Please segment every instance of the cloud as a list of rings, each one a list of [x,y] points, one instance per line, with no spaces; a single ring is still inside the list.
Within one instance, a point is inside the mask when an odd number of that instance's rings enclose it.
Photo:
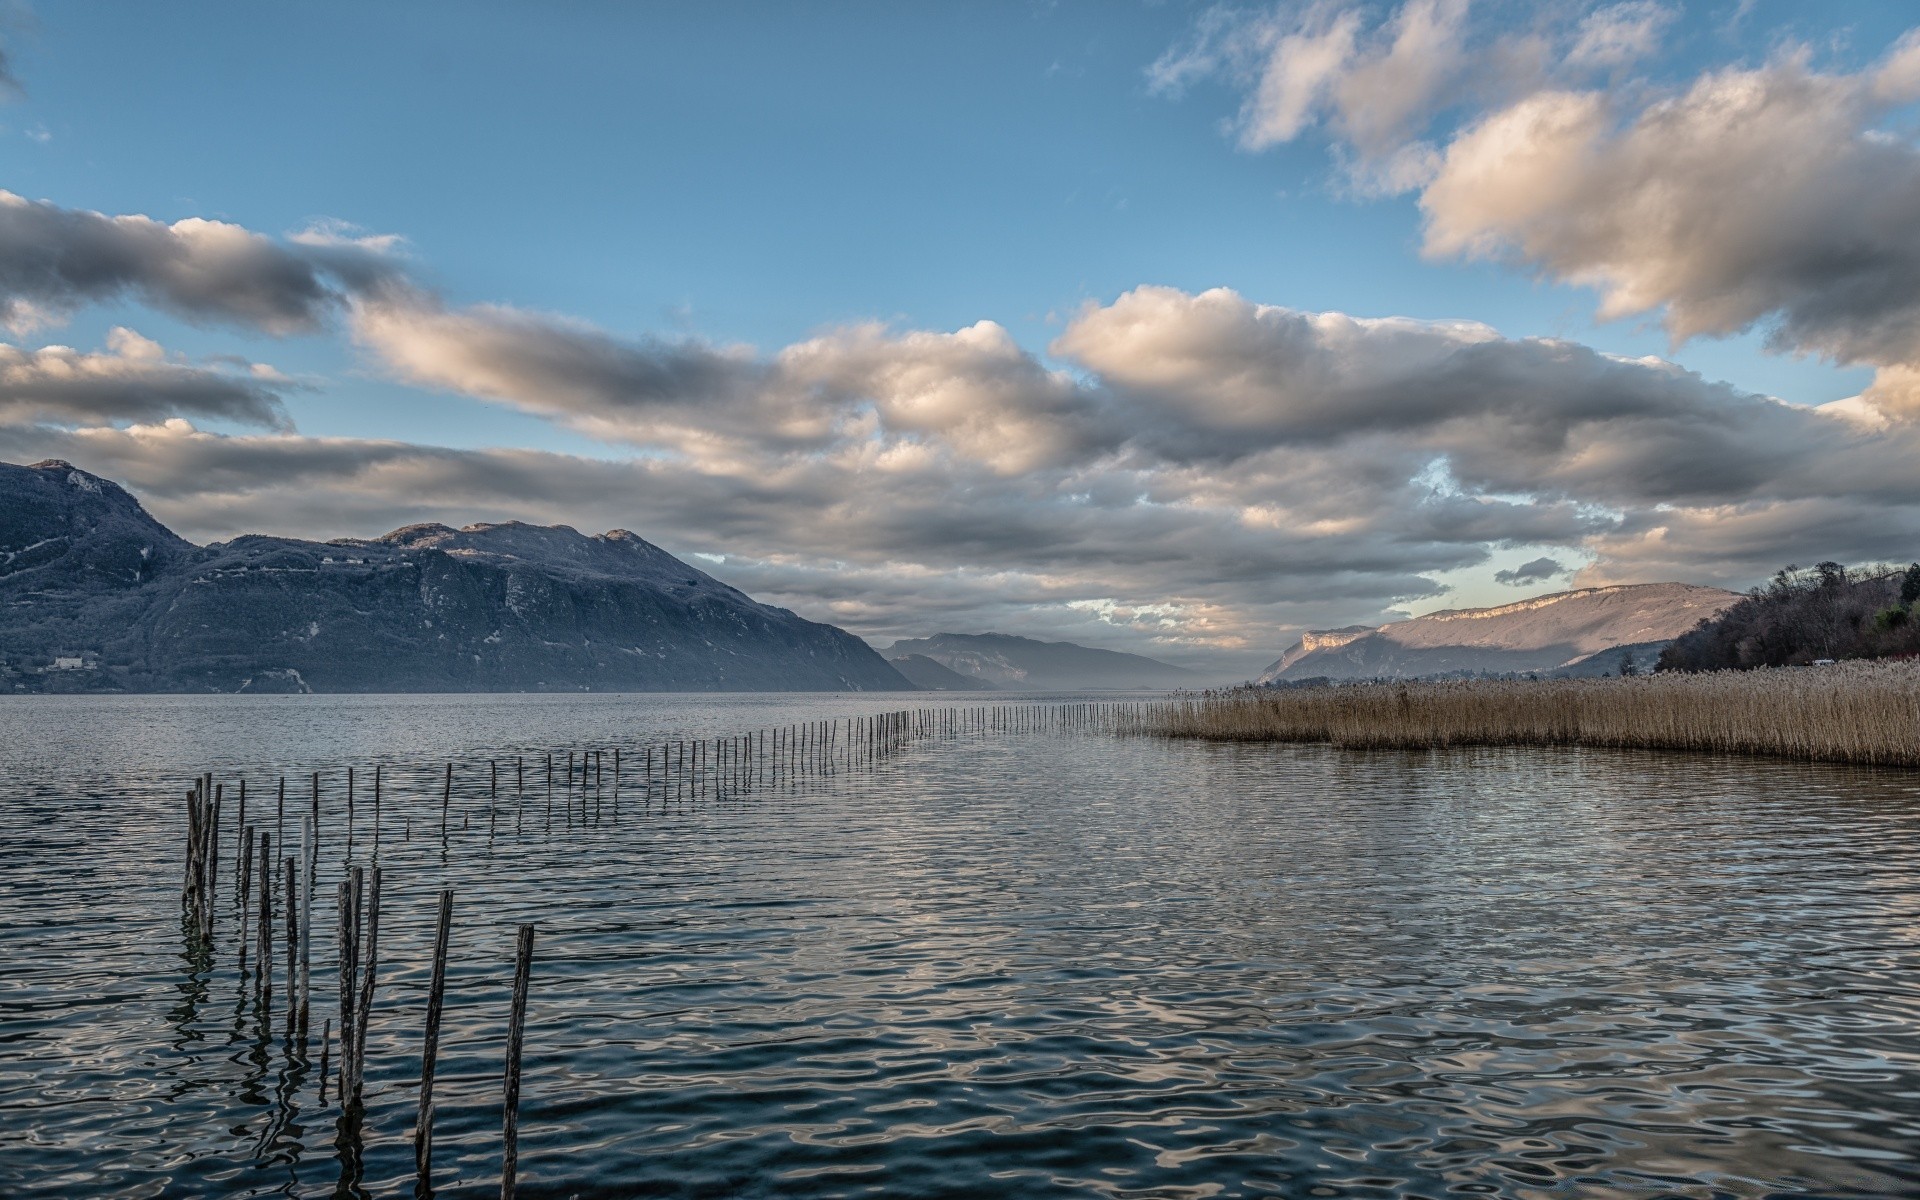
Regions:
[[[187,320],[241,325],[279,334],[313,331],[345,301],[337,277],[361,288],[372,287],[392,270],[373,246],[284,243],[227,222],[191,218],[167,224],[139,215],[112,216],[30,200],[0,189],[0,323],[18,334],[60,321],[82,306],[130,296]]]
[[[1544,556],[1524,563],[1515,568],[1496,571],[1493,577],[1497,583],[1512,586],[1528,586],[1541,583],[1567,573],[1567,568],[1557,560]]]
[[[1859,425],[1710,382],[1659,359],[1627,359],[1556,339],[1508,339],[1480,323],[1364,318],[1257,305],[1224,288],[1194,295],[1167,288],[1140,288],[1082,314],[1052,346],[1098,376],[1135,453],[1174,462],[1222,462],[1280,450],[1334,453],[1365,440],[1382,462],[1411,474],[1442,458],[1455,485],[1484,494],[1558,498],[1611,506],[1669,502],[1704,495],[1726,500],[1790,482],[1798,466],[1818,453],[1849,453],[1862,438]]]
[[[622,341],[577,320],[497,305],[449,309],[436,297],[413,288],[395,288],[390,294],[361,301],[351,318],[354,335],[396,377],[408,383],[504,402],[613,440],[670,438],[676,430],[703,437],[738,430],[760,412],[753,400],[766,368],[747,357],[695,342]],[[800,440],[818,436],[817,429],[785,429]]]
[[[0,425],[56,424],[81,425],[123,422],[152,422],[182,414],[277,429],[290,427],[278,394],[285,385],[270,368],[263,372],[243,363],[243,373],[170,361],[159,345],[126,328],[115,328],[109,335],[109,352],[82,352],[58,344],[31,351],[0,343]]]
[[[1431,259],[1488,259],[1598,291],[1602,320],[1657,312],[1675,342],[1761,329],[1771,349],[1875,367],[1882,373],[1862,402],[1897,420],[1916,415],[1913,368],[1920,368],[1920,294],[1910,284],[1920,270],[1920,148],[1894,118],[1920,97],[1920,29],[1905,35],[1872,62],[1851,70],[1817,70],[1811,49],[1789,45],[1766,65],[1713,68],[1675,88],[1635,72],[1657,56],[1676,10],[1643,0],[1587,9],[1541,7],[1521,30],[1473,20],[1465,5],[1411,0],[1380,15],[1329,5],[1286,6],[1244,17],[1212,16],[1149,74],[1169,94],[1207,77],[1225,78],[1245,94],[1239,126],[1242,145],[1255,150],[1323,129],[1352,184],[1361,192],[1417,191],[1424,220],[1423,251]]]
[[[1920,301],[1910,284],[1920,263],[1920,154],[1908,141],[1876,132],[1874,124],[1898,98],[1914,96],[1899,55],[1878,70],[1849,75],[1819,75],[1796,55],[1757,69],[1709,73],[1681,94],[1622,117],[1615,100],[1599,92],[1543,92],[1483,119],[1448,146],[1440,172],[1420,197],[1428,222],[1424,248],[1430,256],[1510,258],[1558,278],[1599,288],[1603,318],[1660,310],[1674,339],[1734,333],[1766,323],[1775,347],[1880,365],[1920,363]]]
[[[1673,10],[1649,0],[1630,0],[1593,11],[1580,21],[1574,43],[1566,55],[1566,62],[1572,66],[1611,69],[1627,67],[1652,56],[1657,50],[1660,37],[1677,15]]]
[[[495,305],[450,309],[436,298],[413,289],[396,289],[354,308],[354,335],[391,372],[406,382],[512,404],[600,438],[666,448],[721,463],[758,451],[816,451],[867,443],[877,469],[904,468],[918,458],[949,452],[1009,474],[1080,455],[1101,441],[1089,399],[1071,379],[1043,367],[993,321],[949,333],[914,331],[897,334],[875,324],[841,328],[794,345],[766,360],[741,347],[719,347],[693,340],[619,339],[575,319]]]
[[[1165,52],[1147,71],[1150,92],[1176,97],[1206,78],[1222,79],[1244,94],[1233,129],[1241,148],[1257,152],[1322,129],[1331,141],[1349,183],[1361,194],[1390,194],[1419,188],[1432,177],[1439,159],[1427,136],[1449,111],[1527,93],[1549,79],[1581,79],[1623,68],[1656,52],[1660,34],[1676,15],[1664,5],[1638,0],[1584,12],[1581,6],[1540,6],[1529,23],[1476,22],[1470,0],[1412,0],[1378,9],[1318,0],[1278,4],[1263,10],[1210,9],[1197,20],[1189,38]]]

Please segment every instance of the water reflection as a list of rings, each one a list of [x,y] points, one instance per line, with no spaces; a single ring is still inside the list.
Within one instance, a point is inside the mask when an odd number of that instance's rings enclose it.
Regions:
[[[502,1065],[515,924],[541,924],[529,1019],[520,1167],[523,1195],[1659,1196],[1888,1195],[1920,1192],[1920,804],[1914,776],[1763,762],[1592,752],[1346,753],[1308,747],[1168,745],[1090,737],[1004,736],[924,743],[875,772],[718,802],[544,788],[544,755],[885,708],[886,700],[320,697],[304,707],[210,698],[8,707],[0,869],[0,1192],[10,1195],[392,1195],[411,1191],[413,1104],[438,888],[458,896],[436,1094],[436,1195],[498,1191]],[[178,903],[181,782],[203,763],[250,776],[257,806],[274,776],[321,767],[329,828],[343,835],[344,769],[383,764],[381,811],[356,803],[356,855],[378,834],[387,890],[362,1120],[318,1103],[318,1071],[237,976],[225,924],[210,958],[183,936]],[[314,945],[316,1002],[326,996],[333,930],[324,886]],[[528,778],[494,781],[483,764],[520,755]],[[462,762],[442,833],[442,762]],[[336,878],[344,835],[322,855]]]

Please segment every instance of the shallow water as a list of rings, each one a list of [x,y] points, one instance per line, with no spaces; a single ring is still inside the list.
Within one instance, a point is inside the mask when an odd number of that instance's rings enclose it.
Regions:
[[[1920,776],[1732,759],[1560,750],[1358,753],[1312,747],[1170,744],[1081,733],[924,739],[875,769],[727,800],[561,803],[549,823],[542,789],[489,810],[483,762],[895,708],[887,697],[210,697],[0,700],[0,1194],[78,1196],[405,1195],[435,892],[455,888],[454,948],[437,1093],[436,1195],[498,1194],[501,1072],[514,924],[538,922],[522,1111],[522,1196],[1821,1196],[1920,1194]],[[335,833],[344,766],[390,763],[380,848],[385,897],[360,1170],[343,1173],[337,1107],[318,1105],[316,1075],[243,1003],[225,910],[211,969],[196,970],[180,935],[181,792],[196,769],[247,780],[256,821],[272,777],[322,769]],[[315,1029],[329,1010],[332,906],[323,886],[315,938]],[[462,761],[446,840],[440,839],[439,762]],[[337,878],[344,842],[327,844],[322,879]],[[371,848],[363,793],[355,856]]]

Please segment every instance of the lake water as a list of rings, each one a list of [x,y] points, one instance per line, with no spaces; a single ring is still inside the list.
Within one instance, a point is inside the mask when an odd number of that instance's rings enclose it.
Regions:
[[[413,1119],[436,890],[456,889],[436,1142],[436,1195],[498,1195],[502,1066],[515,924],[538,923],[521,1110],[521,1196],[1544,1197],[1920,1195],[1920,776],[1736,759],[1534,750],[1367,754],[1312,747],[1170,743],[1086,733],[996,733],[921,739],[873,768],[715,801],[576,800],[548,816],[543,782],[490,808],[483,761],[654,743],[897,708],[898,697],[458,697],[0,698],[0,1195],[78,1197],[411,1195]],[[250,820],[272,821],[271,779],[323,771],[326,812],[338,815],[344,767],[383,764],[381,969],[368,1045],[361,1143],[348,1145],[314,1072],[243,999],[226,902],[210,968],[187,955],[179,921],[185,789],[196,771],[249,781]],[[332,988],[332,890],[322,886],[314,945],[316,1034]],[[446,839],[440,836],[440,763],[460,761]],[[338,877],[343,840],[326,844],[322,880]]]

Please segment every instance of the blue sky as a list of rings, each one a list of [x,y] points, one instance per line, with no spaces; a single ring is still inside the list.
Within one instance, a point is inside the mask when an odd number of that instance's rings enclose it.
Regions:
[[[615,331],[680,333],[776,347],[826,325],[870,318],[945,330],[991,317],[1039,352],[1073,309],[1148,281],[1194,290],[1226,285],[1262,302],[1359,314],[1481,319],[1512,335],[1561,335],[1627,354],[1659,353],[1744,387],[1815,404],[1857,391],[1868,374],[1761,352],[1757,336],[1697,342],[1674,352],[1652,321],[1595,322],[1591,293],[1493,265],[1422,262],[1413,199],[1345,200],[1322,146],[1310,141],[1252,155],[1221,133],[1237,100],[1226,87],[1200,87],[1179,101],[1149,94],[1145,69],[1181,37],[1204,6],[1172,4],[724,5],[202,5],[188,22],[166,6],[40,5],[17,53],[29,96],[5,112],[10,190],[79,207],[172,219],[213,215],[274,233],[327,217],[402,236],[450,296],[573,313]],[[1726,34],[1738,4],[1690,5],[1673,40],[1675,75],[1741,54],[1759,58],[1794,34],[1871,57],[1909,27],[1896,5],[1757,4]],[[428,417],[395,416],[390,390],[341,384],[296,405],[304,429],[365,435],[372,420],[402,436],[449,436]],[[288,348],[313,354],[312,368],[336,372],[340,347],[316,344]],[[558,435],[538,421],[515,431],[534,439]],[[197,339],[208,352],[228,344],[229,335]]]
[[[947,333],[990,319],[1038,364],[1099,385],[1097,369],[1049,350],[1078,314],[1151,284],[1193,295],[1223,287],[1252,303],[1308,312],[1482,322],[1509,339],[1560,338],[1611,354],[1662,357],[1736,389],[1812,406],[1858,394],[1888,360],[1855,353],[1836,365],[1813,340],[1767,352],[1772,317],[1675,344],[1661,305],[1602,321],[1595,291],[1544,260],[1423,255],[1423,192],[1359,196],[1334,117],[1256,151],[1238,133],[1261,67],[1202,71],[1177,92],[1153,87],[1149,69],[1224,20],[1258,46],[1350,9],[1374,38],[1389,38],[1403,5],[1244,6],[1096,3],[972,5],[338,5],[36,5],[12,10],[4,39],[22,94],[0,109],[0,188],[68,210],[221,220],[276,240],[330,222],[405,240],[389,253],[449,310],[492,304],[553,317],[628,343],[751,347],[760,358],[850,324]],[[240,355],[299,380],[278,397],[300,437],[539,451],[617,462],[674,451],[521,401],[394,369],[351,325],[287,336],[143,300],[137,287],[75,306],[62,323],[13,341],[98,349],[116,325],[136,329],[183,363]],[[1580,84],[1638,106],[1718,69],[1763,68],[1800,52],[1814,72],[1862,72],[1887,55],[1909,25],[1899,5],[1754,3],[1660,9],[1657,47]],[[1428,555],[1364,588],[1263,611],[1274,633],[1234,652],[1257,659],[1303,624],[1515,597],[1492,572],[1547,552],[1568,564],[1609,560],[1593,543],[1490,539],[1472,562],[1436,570]],[[370,523],[330,532],[371,535],[410,504],[321,506],[307,522],[297,504],[197,503],[171,484],[153,506],[200,537],[231,535],[237,513],[309,535],[323,518]],[[1034,607],[1007,600],[973,608],[876,601],[868,631],[909,636],[944,618],[1001,623]],[[1486,2],[1460,12],[1481,42],[1555,25],[1562,39],[1585,7]],[[1438,146],[1515,98],[1436,92],[1418,131]],[[1203,655],[1213,648],[1134,626],[1094,624],[1084,640]],[[722,532],[644,527],[645,509],[624,523],[679,552],[742,553]],[[1029,629],[1066,635],[1107,602],[1152,604],[1143,575],[1136,596],[1090,595]],[[745,575],[807,612],[811,585],[779,576],[763,546]],[[980,563],[962,557],[917,564],[930,571],[1045,573],[1045,561]],[[1738,584],[1758,560],[1744,554],[1703,576]],[[530,518],[564,519],[564,503],[529,497]],[[423,492],[411,506],[452,513],[458,501]],[[218,436],[245,430],[214,415],[195,426]],[[1906,139],[1898,106],[1875,132]],[[868,608],[823,614],[860,628]],[[584,526],[620,505],[581,506]],[[1438,583],[1418,596],[1408,573]],[[894,545],[868,563],[900,562]]]

